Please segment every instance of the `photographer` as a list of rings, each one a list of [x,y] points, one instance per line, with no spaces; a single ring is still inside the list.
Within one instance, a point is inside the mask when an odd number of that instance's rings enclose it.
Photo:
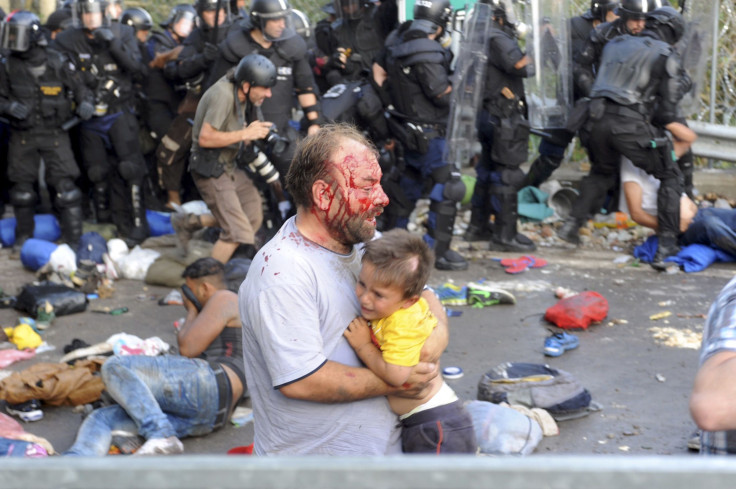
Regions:
[[[260,195],[249,174],[257,174],[272,185],[278,182],[279,174],[261,151],[269,143],[266,139],[275,137],[271,131],[272,123],[262,121],[260,106],[271,94],[271,88],[276,84],[276,69],[273,63],[262,55],[250,54],[242,59],[234,70],[229,72],[205,92],[197,108],[193,128],[193,140],[190,168],[195,184],[218,224],[223,230],[213,248],[212,257],[225,264],[240,244],[255,246],[255,235],[263,220],[262,202]]]

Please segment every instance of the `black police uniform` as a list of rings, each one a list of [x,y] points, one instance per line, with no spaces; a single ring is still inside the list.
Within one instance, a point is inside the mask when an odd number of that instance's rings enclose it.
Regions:
[[[594,24],[595,18],[590,10],[589,10],[582,15],[571,18],[569,27],[572,53],[572,60],[576,60],[585,48],[595,27]],[[574,99],[577,99],[584,95],[579,90],[577,83],[575,83],[575,76],[573,76],[573,83]]]
[[[82,232],[82,194],[74,181],[81,174],[72,152],[69,134],[61,127],[73,117],[72,103],[92,105],[92,93],[83,86],[71,67],[66,63],[63,55],[56,50],[36,45],[24,53],[13,53],[3,60],[0,70],[0,105],[4,101],[16,101],[28,108],[28,114],[21,120],[9,116],[10,138],[8,161],[9,180],[15,184],[9,192],[17,220],[16,243],[20,245],[34,234],[34,208],[38,197],[34,188],[39,176],[41,157],[46,165],[46,181],[55,191],[54,202],[59,211],[64,241],[75,249]]]
[[[638,166],[661,181],[658,196],[658,235],[660,239],[660,250],[675,247],[679,226],[680,197],[683,190],[679,168],[671,157],[671,147],[667,145],[663,130],[651,123],[655,106],[660,122],[675,121],[677,117],[677,106],[689,83],[676,52],[669,44],[654,38],[655,34],[645,31],[639,36],[621,36],[610,41],[604,49],[597,78],[592,88],[589,121],[582,130],[592,165],[591,172],[583,181],[579,198],[574,207],[569,220],[579,227],[589,215],[599,209],[606,194],[617,182],[621,155],[625,156]]]
[[[619,18],[611,22],[602,23],[590,31],[590,35],[580,51],[573,58],[574,89],[576,94],[580,97],[588,96],[595,80],[598,67],[603,50],[608,42],[616,37],[627,34],[626,23],[625,18]]]
[[[84,28],[70,28],[57,35],[54,45],[67,56],[81,74],[85,85],[94,93],[96,108],[95,117],[81,124],[80,132],[83,163],[88,177],[94,186],[94,194],[98,220],[106,220],[111,216],[120,233],[132,243],[140,242],[149,235],[148,225],[142,201],[142,187],[148,170],[140,149],[138,120],[134,111],[134,78],[141,80],[147,71],[142,62],[134,30],[129,26],[114,22],[110,26],[96,29],[93,38],[89,38]],[[111,179],[113,183],[112,202],[112,211],[106,206]],[[100,37],[108,29],[113,33],[109,41]]]
[[[428,39],[427,31],[434,32],[437,26],[427,20],[416,20],[402,26],[403,30],[386,47],[384,68],[387,73],[387,84],[392,103],[396,110],[395,116],[399,117],[407,128],[409,123],[417,128],[411,137],[404,139],[404,156],[407,168],[396,184],[385,186],[391,202],[386,210],[389,222],[393,220],[397,227],[406,227],[409,216],[419,198],[429,189],[430,206],[427,241],[434,246],[437,268],[459,270],[466,269],[468,265],[464,259],[450,248],[457,208],[456,204],[464,196],[464,186],[458,183],[458,175],[453,165],[447,163],[443,158],[446,127],[449,111],[450,92],[448,90],[452,53],[435,40]]]
[[[481,227],[486,226],[492,213],[495,217],[495,228],[490,239],[490,248],[505,251],[530,251],[536,248],[528,238],[517,232],[517,191],[525,185],[525,173],[519,168],[528,158],[529,128],[523,79],[534,74],[534,65],[530,63],[518,69],[514,66],[525,56],[516,39],[506,27],[495,21],[488,40],[488,63],[486,69],[483,105],[478,122],[478,133],[482,148],[481,158],[476,167],[477,179],[471,203],[472,207],[471,224]]]
[[[253,29],[250,19],[246,18],[241,21],[239,25],[230,30],[226,38],[220,45],[220,54],[215,63],[208,79],[212,84],[247,55],[254,53],[262,55],[267,58],[275,65],[277,72],[277,81],[275,86],[271,88],[272,96],[264,100],[261,107],[264,120],[273,123],[276,130],[291,142],[282,153],[269,152],[268,156],[279,172],[283,181],[286,176],[299,134],[289,124],[295,95],[316,92],[316,85],[312,71],[306,56],[307,46],[303,38],[297,35],[281,40],[272,42],[270,48],[264,48],[250,36]]]

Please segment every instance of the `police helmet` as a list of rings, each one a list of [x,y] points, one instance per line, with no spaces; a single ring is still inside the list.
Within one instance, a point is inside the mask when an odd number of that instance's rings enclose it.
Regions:
[[[51,31],[64,30],[72,24],[72,15],[71,8],[60,8],[50,14],[46,21],[45,27]]]
[[[13,12],[6,17],[2,23],[2,48],[10,50],[14,52],[24,52],[36,45],[47,46],[47,41],[42,32],[40,18],[31,12],[22,10]]]
[[[295,9],[291,9],[291,18],[293,27],[297,34],[299,34],[307,42],[311,37],[312,31],[309,19],[303,11]]]
[[[107,13],[108,2],[105,0],[74,0],[72,11],[74,26],[89,30],[93,30],[109,24]],[[100,14],[96,16],[91,16],[86,20],[83,14]]]
[[[605,21],[607,13],[616,9],[620,6],[620,1],[604,0],[592,0],[590,10],[593,16],[598,20]]]
[[[126,24],[134,28],[136,32],[141,31],[147,31],[152,29],[153,25],[153,21],[149,13],[145,9],[138,7],[135,7],[124,10],[121,16],[121,23]]]
[[[218,0],[196,0],[195,6],[197,13],[201,16],[202,12],[208,11],[212,11],[217,10],[218,4]],[[219,5],[220,9],[225,9],[228,15],[230,12],[230,2],[227,0],[220,0]]]
[[[625,20],[642,20],[646,18],[647,13],[654,9],[650,7],[651,0],[622,0],[621,4],[617,9],[617,14]]]
[[[242,58],[235,69],[233,76],[235,82],[239,86],[246,82],[253,86],[265,87],[269,88],[275,86],[277,75],[275,65],[267,58],[259,54],[252,53]]]
[[[168,17],[163,22],[159,22],[159,25],[165,29],[172,28],[182,19],[189,19],[193,23],[197,16],[197,10],[192,6],[187,3],[181,3],[172,7]]]
[[[445,27],[449,22],[452,12],[452,8],[449,0],[416,0],[413,11],[413,18],[419,20],[427,20],[432,22],[438,26]]]
[[[649,13],[646,18],[646,25],[648,29],[653,30],[660,34],[663,40],[673,45],[679,41],[685,32],[686,26],[685,22],[681,14],[674,8],[670,6],[663,6]]]
[[[362,18],[364,8],[365,0],[334,0],[336,14],[339,18],[347,20],[354,20]]]
[[[252,0],[249,14],[252,27],[260,30],[268,41],[281,41],[287,39],[296,35],[293,25],[292,9],[287,0]],[[285,19],[283,29],[277,32],[272,32],[273,27],[269,28],[267,24],[269,20]]]

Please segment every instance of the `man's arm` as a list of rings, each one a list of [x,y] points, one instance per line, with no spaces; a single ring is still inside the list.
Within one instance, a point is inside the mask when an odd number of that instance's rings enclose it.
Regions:
[[[422,293],[422,297],[427,301],[430,311],[437,317],[438,323],[432,333],[427,339],[422,349],[420,358],[422,362],[438,363],[449,342],[449,332],[447,315],[444,308],[439,299],[433,291],[427,289]]]
[[[736,430],[736,410],[733,403],[736,395],[736,352],[730,351],[722,351],[707,359],[700,368],[696,376],[690,400],[690,410],[692,418],[701,429],[708,431]]]
[[[178,333],[178,347],[181,355],[192,358],[199,356],[223,330],[226,326],[240,322],[237,301],[237,295],[227,290],[221,290],[212,295],[199,313],[191,302],[184,296],[184,301],[187,312],[185,324]]]
[[[645,212],[642,207],[642,188],[638,183],[631,181],[626,181],[623,184],[626,201],[632,220],[638,224],[655,230],[657,229],[657,217]]]
[[[242,129],[234,131],[220,131],[215,128],[208,122],[204,122],[201,129],[198,140],[199,146],[203,148],[222,148],[230,145],[239,143],[242,141],[247,144],[257,139],[262,139],[267,135],[272,124],[271,122],[255,121]]]

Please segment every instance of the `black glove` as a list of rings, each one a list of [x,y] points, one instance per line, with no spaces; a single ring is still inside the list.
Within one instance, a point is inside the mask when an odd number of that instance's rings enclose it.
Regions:
[[[94,40],[98,42],[99,44],[104,45],[111,43],[114,38],[114,33],[110,29],[106,28],[98,28],[94,30],[93,35]]]
[[[83,101],[77,107],[76,111],[79,117],[83,120],[87,120],[91,118],[94,113],[95,109],[94,105],[88,101]]]
[[[206,61],[211,62],[215,60],[219,54],[219,50],[217,46],[211,43],[206,42],[203,49],[202,53]]]
[[[5,108],[5,113],[18,120],[24,120],[28,115],[29,111],[28,107],[24,104],[16,101],[11,101]]]

